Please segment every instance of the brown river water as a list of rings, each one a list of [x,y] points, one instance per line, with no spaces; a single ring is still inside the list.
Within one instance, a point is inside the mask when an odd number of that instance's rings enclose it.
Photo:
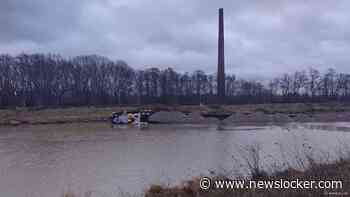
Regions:
[[[245,162],[249,156],[247,149],[257,146],[260,151],[261,165],[270,171],[275,167],[298,166],[297,160],[305,153],[310,154],[327,162],[339,156],[350,138],[350,123],[338,122],[340,123],[324,123],[292,124],[281,126],[226,126],[218,130],[216,125],[152,125],[147,129],[142,130],[135,128],[112,128],[106,123],[65,124],[57,125],[40,125],[34,126],[26,125],[15,127],[0,127],[0,197],[60,197],[64,191],[73,191],[79,194],[89,191],[95,196],[120,196],[121,192],[127,192],[133,194],[141,194],[151,184],[177,184],[184,180],[197,176],[222,173],[234,176],[247,175]]]

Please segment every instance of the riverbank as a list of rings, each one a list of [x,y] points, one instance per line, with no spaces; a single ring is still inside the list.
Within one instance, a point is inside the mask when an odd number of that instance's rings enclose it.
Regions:
[[[293,104],[266,104],[244,105],[208,106],[167,106],[163,105],[141,106],[125,106],[103,107],[82,107],[60,108],[26,108],[4,109],[0,109],[0,125],[10,125],[14,126],[24,124],[57,124],[68,123],[91,122],[108,121],[112,112],[127,111],[133,111],[141,109],[150,109],[156,112],[151,119],[153,122],[164,123],[212,123],[217,122],[217,118],[205,118],[201,115],[212,114],[223,114],[230,116],[223,122],[228,124],[232,123],[236,124],[240,123],[245,124],[253,123],[284,122],[307,122],[320,121],[324,122],[333,121],[350,121],[350,104],[344,103],[330,103],[314,104],[297,103]]]
[[[215,189],[215,180],[219,180],[234,181],[231,179],[227,178],[222,175],[213,177],[211,179],[211,185],[210,189],[204,190],[200,187],[200,178],[194,178],[175,186],[159,185],[151,185],[143,194],[135,195],[128,193],[121,193],[116,196],[126,197],[133,196],[156,197],[226,197],[230,196],[235,197],[278,197],[282,196],[287,197],[340,196],[350,196],[350,159],[342,159],[329,163],[318,163],[311,159],[309,162],[309,166],[303,171],[290,168],[280,171],[276,171],[271,174],[268,174],[264,171],[252,169],[252,176],[249,178],[238,178],[234,180],[244,181],[246,183],[250,181],[255,181],[256,185],[258,181],[285,181],[308,181],[310,184],[302,184],[301,188],[296,189],[291,187],[291,185],[285,184],[290,188],[276,189],[265,189],[259,188],[252,189],[244,187],[244,189]],[[95,196],[90,192],[88,192],[83,195],[78,195],[73,192],[66,192],[62,197],[90,197]],[[312,188],[311,187],[311,181],[314,181]],[[326,187],[326,189],[318,187]]]
[[[329,164],[323,164],[313,163],[304,171],[295,170],[291,168],[280,172],[275,172],[270,175],[264,173],[256,174],[250,179],[241,179],[247,182],[250,180],[259,181],[276,180],[274,181],[286,180],[315,181],[335,181],[331,184],[338,189],[290,189],[243,189],[214,189],[204,190],[200,188],[200,178],[194,178],[193,180],[187,181],[180,185],[172,187],[157,185],[153,185],[145,192],[145,197],[175,197],[179,196],[184,197],[225,197],[229,196],[258,197],[278,197],[283,196],[287,197],[304,196],[350,196],[350,159],[344,160],[342,159]],[[212,181],[213,185],[213,180],[231,180],[226,178],[213,178]]]

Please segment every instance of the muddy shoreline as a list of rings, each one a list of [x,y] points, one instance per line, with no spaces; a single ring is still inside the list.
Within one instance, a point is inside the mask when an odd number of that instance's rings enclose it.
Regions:
[[[207,106],[167,106],[163,105],[141,106],[126,106],[104,107],[79,107],[47,109],[20,108],[12,109],[0,109],[0,126],[8,126],[48,124],[83,123],[92,122],[104,122],[109,123],[109,119],[112,112],[137,110],[142,109],[150,109],[155,112],[150,118],[151,123],[182,124],[215,124],[219,123],[224,124],[244,125],[249,124],[267,124],[297,122],[346,122],[350,121],[350,104],[344,103],[304,104],[306,103],[296,103],[292,104],[268,104],[246,105]],[[224,114],[227,118],[221,121],[216,117]]]
[[[229,116],[222,120],[212,117],[207,118],[202,116],[198,113],[183,114],[180,112],[166,112],[162,111],[154,114],[150,119],[155,123],[174,123],[185,124],[196,123],[194,124],[218,123],[230,125],[231,124],[236,125],[259,124],[274,124],[296,122],[350,122],[350,112],[327,112],[305,113],[301,113],[295,114],[291,113],[283,114],[285,113],[267,114],[262,112],[242,113],[233,113]]]

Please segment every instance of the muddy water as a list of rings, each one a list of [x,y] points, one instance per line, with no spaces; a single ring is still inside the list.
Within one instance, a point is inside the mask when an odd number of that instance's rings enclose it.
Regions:
[[[249,159],[249,151],[254,147],[259,149],[261,165],[270,170],[275,167],[300,166],[300,162],[294,162],[306,154],[311,154],[316,157],[330,161],[339,155],[340,151],[350,139],[350,123],[330,123],[294,124],[279,126],[251,126],[237,127],[227,126],[222,129],[218,130],[216,125],[152,125],[149,129],[141,130],[133,128],[113,129],[107,124],[99,123],[48,125],[34,126],[0,127],[0,195],[8,197],[32,197],[61,196],[64,191],[71,190],[81,194],[89,190],[96,196],[118,196],[120,192],[141,193],[150,183],[174,184],[194,176],[205,175],[212,173],[229,173],[233,175],[247,174],[245,162]]]

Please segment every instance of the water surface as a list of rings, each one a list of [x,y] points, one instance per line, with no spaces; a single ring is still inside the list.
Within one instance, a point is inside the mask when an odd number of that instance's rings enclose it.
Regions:
[[[12,197],[32,197],[61,196],[64,191],[70,190],[80,193],[91,191],[97,196],[112,195],[116,196],[121,192],[140,193],[152,183],[175,184],[192,177],[213,173],[247,174],[245,162],[250,157],[246,155],[252,147],[258,147],[261,155],[260,159],[262,164],[267,170],[276,165],[280,166],[297,165],[294,161],[297,155],[309,154],[320,155],[328,160],[332,160],[340,154],[340,150],[350,139],[350,123],[327,123],[293,124],[281,126],[244,126],[240,127],[226,126],[222,130],[218,130],[216,125],[151,125],[150,129],[140,130],[135,128],[119,129],[113,129],[106,123],[85,123],[80,124],[45,125],[10,127],[0,127],[0,190],[1,196]]]

